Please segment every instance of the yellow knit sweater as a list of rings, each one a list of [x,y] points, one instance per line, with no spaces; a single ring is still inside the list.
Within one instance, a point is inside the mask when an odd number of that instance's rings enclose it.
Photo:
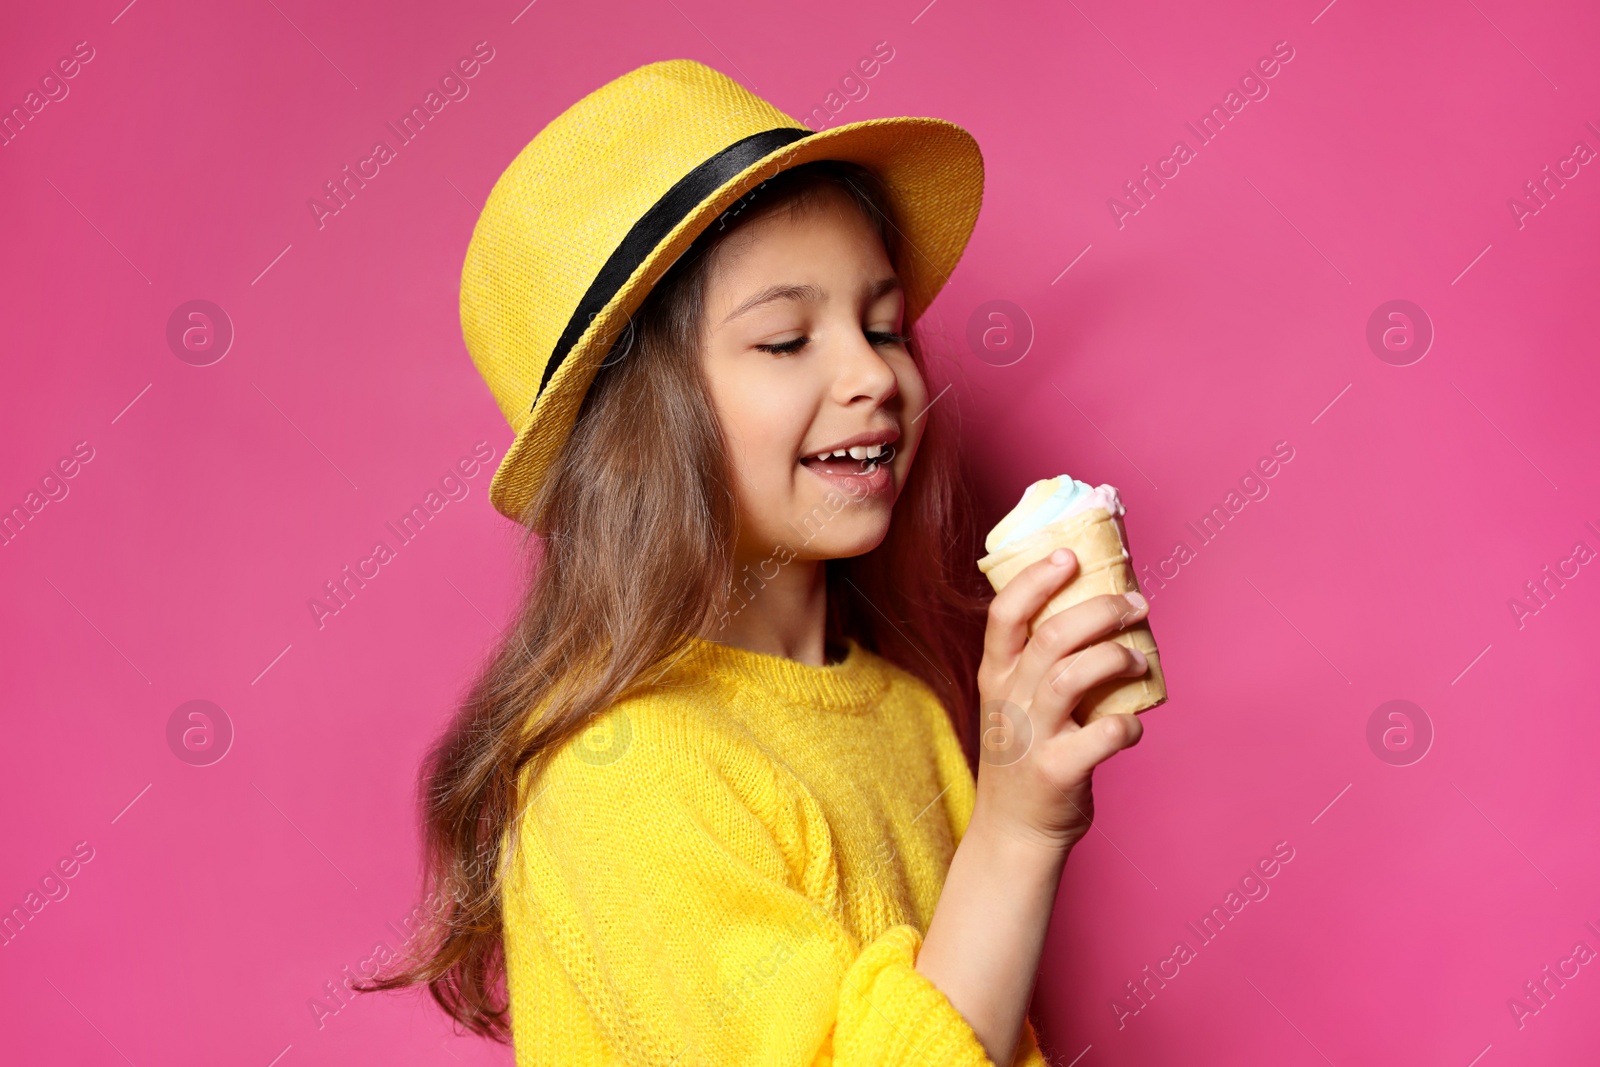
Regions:
[[[973,812],[975,782],[942,706],[924,683],[853,641],[843,662],[819,667],[696,638],[645,693],[618,702],[558,753],[530,792],[504,894],[504,938],[517,1066],[670,1065],[993,1067],[972,1030],[943,993],[913,967],[953,854]],[[1031,1024],[1025,1024],[1013,1065],[1045,1066]]]

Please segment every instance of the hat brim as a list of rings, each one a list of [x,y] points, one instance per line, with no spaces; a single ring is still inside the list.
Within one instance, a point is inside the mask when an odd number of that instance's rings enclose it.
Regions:
[[[747,191],[784,170],[820,159],[846,160],[870,167],[884,184],[898,222],[903,253],[899,271],[905,294],[904,327],[909,328],[931,304],[963,254],[981,208],[984,174],[982,156],[976,141],[965,129],[946,120],[922,117],[894,117],[864,120],[813,133],[760,158],[703,200],[648,254],[591,323],[556,370],[536,403],[531,419],[517,435],[491,480],[489,493],[492,506],[508,517],[521,522],[552,461],[569,435],[585,395],[611,343],[657,281],[721,213]]]

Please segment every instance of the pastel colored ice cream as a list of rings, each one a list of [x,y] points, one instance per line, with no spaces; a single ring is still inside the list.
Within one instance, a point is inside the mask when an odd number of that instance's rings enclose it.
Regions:
[[[988,534],[985,541],[985,551],[992,553],[1007,545],[1017,542],[1047,525],[1091,508],[1102,508],[1114,516],[1122,516],[1125,511],[1115,488],[1105,483],[1095,488],[1064,474],[1055,478],[1036,481],[1029,486],[1018,503]]]
[[[986,553],[976,564],[998,594],[1019,573],[1057,548],[1069,548],[1077,558],[1076,571],[1028,622],[1028,637],[1050,616],[1098,595],[1118,595],[1139,591],[1123,528],[1124,507],[1114,486],[1092,486],[1064,475],[1031,484],[1015,507],[989,532],[984,542]],[[1136,714],[1167,701],[1164,671],[1147,617],[1121,627],[1110,639],[1144,654],[1148,670],[1136,677],[1115,677],[1094,687],[1082,696],[1072,714],[1083,726],[1109,714]]]

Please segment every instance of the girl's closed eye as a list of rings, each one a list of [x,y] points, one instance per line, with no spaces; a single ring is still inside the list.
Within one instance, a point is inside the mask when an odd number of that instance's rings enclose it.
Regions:
[[[775,354],[789,354],[797,351],[809,341],[809,337],[803,336],[788,341],[771,344],[755,344],[756,349]],[[889,331],[864,331],[864,335],[875,345],[904,344],[910,340],[909,336],[901,333]]]

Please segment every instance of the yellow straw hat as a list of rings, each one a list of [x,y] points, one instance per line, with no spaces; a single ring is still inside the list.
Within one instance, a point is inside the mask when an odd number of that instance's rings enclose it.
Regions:
[[[496,181],[476,224],[463,265],[460,306],[465,346],[517,436],[490,482],[490,502],[504,515],[520,522],[570,429],[607,348],[656,282],[702,231],[741,195],[779,172],[813,160],[836,159],[861,163],[876,172],[889,195],[906,251],[899,273],[905,290],[905,325],[913,323],[942,287],[965,248],[982,202],[983,166],[977,143],[962,127],[938,118],[881,117],[814,132],[720,72],[696,61],[677,59],[646,64],[603,85],[548,122]]]

